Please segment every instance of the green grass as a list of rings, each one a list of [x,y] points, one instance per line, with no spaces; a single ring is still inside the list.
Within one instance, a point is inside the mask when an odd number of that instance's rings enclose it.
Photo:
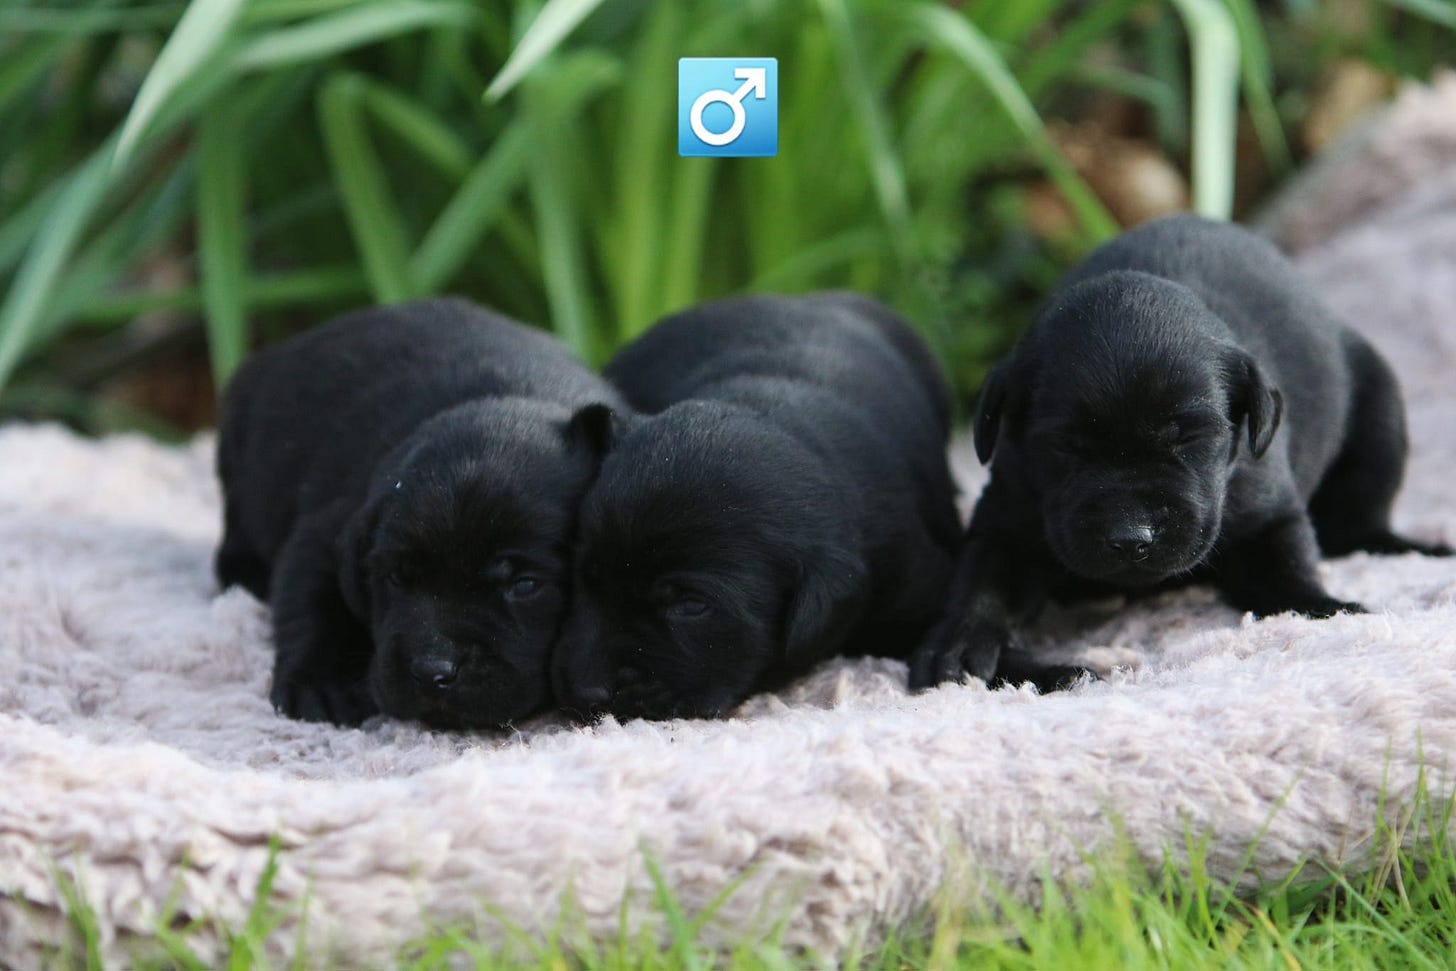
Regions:
[[[65,414],[117,415],[116,408],[87,407],[101,379],[78,386],[65,365],[77,346],[136,366],[124,349],[159,318],[190,323],[220,384],[252,347],[353,305],[452,290],[551,328],[594,363],[667,310],[742,289],[852,287],[884,296],[923,328],[963,391],[971,391],[1061,267],[1118,227],[1048,134],[1047,122],[1104,91],[1137,99],[1168,155],[1191,166],[1196,206],[1216,216],[1229,213],[1238,106],[1245,105],[1271,166],[1283,171],[1291,158],[1284,129],[1301,105],[1282,99],[1284,35],[1318,30],[1316,64],[1348,54],[1354,41],[1329,32],[1317,12],[1262,11],[1249,0],[985,0],[948,6],[924,0],[771,0],[641,3],[628,0],[81,0],[11,0],[0,13],[0,415],[48,411],[51,402],[70,402]],[[773,160],[678,159],[674,147],[676,58],[740,51],[781,59],[781,154]],[[1381,4],[1357,52],[1400,73],[1419,73],[1446,56],[1445,0]],[[1022,199],[1027,185],[1047,179],[1074,214],[1068,237],[1047,242],[1028,233]]]
[[[1044,877],[1039,897],[1027,903],[993,890],[974,896],[947,891],[938,905],[871,950],[846,956],[845,967],[868,971],[912,971],[916,969],[1231,969],[1456,968],[1456,854],[1448,832],[1452,806],[1416,798],[1414,807],[1400,813],[1385,805],[1364,865],[1343,873],[1308,865],[1275,884],[1258,885],[1249,874],[1238,888],[1210,876],[1202,843],[1191,838],[1151,869],[1139,862],[1128,841],[1086,861],[1085,876],[1076,884]],[[739,888],[730,885],[703,913],[685,913],[649,862],[658,931],[592,942],[571,923],[569,903],[557,931],[543,938],[499,925],[424,930],[391,966],[414,971],[449,968],[609,971],[703,971],[712,967],[770,971],[826,966],[827,959],[786,950],[777,931],[760,934],[727,949],[706,947],[703,932],[720,905]],[[270,967],[268,943],[274,934],[291,933],[306,942],[308,931],[280,931],[285,913],[270,899],[279,848],[275,842],[248,916],[239,927],[223,928],[224,966],[237,971]],[[155,938],[135,950],[129,965],[144,968],[208,968],[189,941],[199,924],[181,919],[172,902],[165,907]],[[101,969],[98,920],[76,881],[61,877],[74,938],[53,956],[56,966]]]

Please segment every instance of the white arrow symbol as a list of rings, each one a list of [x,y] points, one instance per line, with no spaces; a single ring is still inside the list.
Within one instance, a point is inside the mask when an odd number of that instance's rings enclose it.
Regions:
[[[751,92],[757,101],[767,97],[767,69],[762,67],[752,68],[735,68],[733,77],[745,81],[735,93],[722,89],[713,89],[705,92],[697,98],[691,108],[689,120],[692,131],[705,144],[716,147],[721,147],[730,144],[740,136],[746,124],[746,112],[742,104],[743,99]],[[704,110],[713,103],[722,103],[728,106],[733,116],[732,124],[722,133],[711,132],[703,123],[702,118]]]
[[[749,91],[753,92],[755,100],[761,100],[766,98],[767,68],[739,68],[734,71],[734,78],[747,81],[732,96],[734,100],[741,102]]]

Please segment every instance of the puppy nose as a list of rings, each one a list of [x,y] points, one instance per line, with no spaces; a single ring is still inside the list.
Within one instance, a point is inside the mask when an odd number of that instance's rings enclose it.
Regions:
[[[1108,546],[1121,557],[1132,562],[1141,562],[1149,556],[1154,537],[1152,529],[1147,526],[1132,526],[1115,533],[1107,538]]]
[[[569,707],[582,717],[589,718],[594,716],[605,708],[611,699],[611,689],[604,684],[579,685],[574,689]]]
[[[458,674],[458,664],[447,659],[435,657],[420,657],[412,660],[410,664],[410,672],[413,679],[423,687],[443,690],[454,682]]]

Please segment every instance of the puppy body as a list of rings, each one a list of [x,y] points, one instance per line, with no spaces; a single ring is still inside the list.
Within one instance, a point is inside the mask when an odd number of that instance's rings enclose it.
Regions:
[[[568,538],[577,505],[598,460],[591,425],[621,398],[549,337],[461,300],[428,300],[352,313],[257,353],[238,371],[225,397],[219,444],[219,472],[225,495],[225,532],[215,566],[222,586],[238,583],[272,604],[277,651],[272,696],[275,706],[292,717],[354,724],[376,711],[448,725],[497,725],[528,713],[546,700],[548,652],[563,610]]]
[[[710,303],[667,318],[620,353],[605,373],[645,416],[622,421],[581,511],[575,593],[552,670],[560,703],[582,714],[608,710],[622,716],[713,715],[835,653],[879,652],[914,643],[938,612],[959,532],[945,450],[950,397],[930,353],[906,324],[876,302],[845,293],[799,298],[756,296]]]
[[[1389,528],[1389,511],[1401,480],[1406,451],[1404,414],[1395,377],[1378,354],[1307,291],[1289,262],[1269,244],[1239,227],[1181,215],[1147,224],[1100,248],[1060,284],[1015,350],[989,377],[977,410],[976,448],[983,462],[994,458],[989,482],[974,511],[945,617],[912,661],[912,685],[920,687],[969,674],[987,678],[1012,642],[1011,624],[1032,617],[1047,596],[1066,598],[1201,580],[1213,581],[1232,604],[1262,615],[1292,610],[1316,617],[1361,607],[1330,597],[1317,576],[1318,557],[1356,551],[1449,553],[1448,549],[1399,538]]]

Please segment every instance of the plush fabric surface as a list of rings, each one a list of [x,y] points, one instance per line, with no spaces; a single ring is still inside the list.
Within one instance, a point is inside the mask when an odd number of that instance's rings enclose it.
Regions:
[[[730,881],[740,882],[705,933],[711,942],[737,941],[784,921],[787,941],[831,955],[924,912],[946,887],[974,895],[993,882],[1029,897],[1043,871],[1076,879],[1084,857],[1124,836],[1152,864],[1192,834],[1206,838],[1211,872],[1245,882],[1279,879],[1301,862],[1358,866],[1371,846],[1380,807],[1397,820],[1412,801],[1422,767],[1435,797],[1447,798],[1456,778],[1456,560],[1356,556],[1326,565],[1329,589],[1377,611],[1319,622],[1285,617],[1254,623],[1197,589],[1131,605],[1103,603],[1052,613],[1035,633],[1048,652],[1089,662],[1110,677],[1057,696],[956,685],[911,697],[897,661],[832,662],[783,694],[753,699],[729,721],[573,727],[547,717],[502,734],[448,735],[382,719],[350,731],[279,719],[265,698],[271,661],[266,610],[242,591],[217,592],[209,568],[219,520],[209,438],[175,451],[133,437],[87,442],[50,426],[0,429],[0,965],[35,966],[65,937],[60,872],[84,889],[111,957],[135,954],[164,913],[237,926],[247,913],[274,834],[282,841],[274,892],[283,916],[275,947],[290,954],[305,911],[310,952],[352,964],[382,960],[426,926],[461,922],[498,941],[502,918],[525,930],[615,936],[624,906],[631,924],[657,921],[646,853],[687,912],[703,909]],[[1389,354],[1406,387],[1414,449],[1396,524],[1425,538],[1456,538],[1456,166],[1367,201],[1359,218],[1304,246],[1300,261],[1324,295]],[[1448,144],[1456,121],[1456,92],[1445,86],[1445,108],[1401,136]],[[1366,187],[1380,153],[1352,153],[1337,176]],[[982,482],[964,441],[955,450],[970,495]],[[192,940],[204,955],[222,936],[206,922]]]

